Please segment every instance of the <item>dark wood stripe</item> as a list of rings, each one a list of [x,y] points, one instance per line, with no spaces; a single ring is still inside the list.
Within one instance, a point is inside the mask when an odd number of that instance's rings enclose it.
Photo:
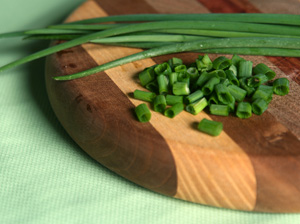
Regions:
[[[277,119],[268,112],[266,112],[261,116],[252,115],[254,116],[250,119],[243,120],[233,117],[229,119],[218,116],[211,116],[215,120],[223,122],[225,132],[241,146],[249,156],[253,164],[255,170],[257,181],[257,200],[255,210],[259,211],[274,212],[286,211],[295,212],[299,211],[300,207],[299,199],[300,195],[300,142],[294,135],[276,120]],[[217,13],[222,13],[227,12],[236,13],[241,12],[256,13],[260,11],[253,6],[248,1],[243,0],[244,5],[235,0],[218,0],[218,8],[215,7],[216,1],[198,0],[211,11]],[[299,84],[300,63],[298,58],[270,57],[266,58],[273,63],[295,81]]]
[[[169,148],[162,136],[158,133],[150,123],[139,123],[134,115],[134,106],[128,98],[109,77],[104,71],[100,73],[81,79],[65,82],[56,82],[51,79],[51,75],[57,75],[72,74],[98,65],[81,46],[57,53],[48,60],[48,73],[47,82],[49,97],[53,108],[54,108],[58,118],[74,140],[93,158],[108,168],[122,176],[140,185],[163,194],[172,196],[176,194],[177,186],[177,177],[175,165],[173,157]]]

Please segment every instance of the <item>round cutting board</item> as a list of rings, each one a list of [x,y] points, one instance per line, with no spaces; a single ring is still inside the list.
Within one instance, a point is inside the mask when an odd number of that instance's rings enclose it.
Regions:
[[[134,114],[134,108],[142,102],[132,98],[132,92],[136,89],[143,89],[138,83],[137,74],[145,68],[155,64],[164,62],[174,56],[182,58],[185,63],[192,63],[199,54],[186,53],[163,56],[138,61],[107,70],[84,78],[61,82],[55,81],[50,77],[75,73],[142,50],[140,49],[97,45],[93,44],[85,44],[53,54],[47,58],[46,69],[46,80],[47,90],[51,104],[58,118],[65,129],[78,145],[97,161],[127,179],[146,188],[168,196],[212,206],[251,211],[278,212],[300,212],[300,114],[300,71],[299,60],[295,58],[244,56],[255,63],[265,63],[277,73],[277,77],[287,77],[290,81],[290,94],[283,97],[274,96],[267,112],[260,116],[253,115],[250,119],[239,119],[233,116],[225,117],[215,116],[202,112],[196,116],[183,112],[172,120],[159,113],[152,112],[152,120],[147,123],[139,123]],[[111,15],[142,13],[197,13],[220,12],[259,12],[258,7],[274,12],[280,9],[273,5],[273,9],[257,5],[257,1],[244,1],[244,5],[238,1],[226,0],[213,5],[207,0],[175,0],[130,0],[99,0],[85,2],[68,17],[68,21]],[[204,118],[223,122],[224,130],[218,137],[212,137],[199,132],[195,127],[199,121]],[[291,1],[286,1],[280,8],[281,12],[294,13],[287,7],[282,7]],[[210,55],[213,60],[219,55]]]

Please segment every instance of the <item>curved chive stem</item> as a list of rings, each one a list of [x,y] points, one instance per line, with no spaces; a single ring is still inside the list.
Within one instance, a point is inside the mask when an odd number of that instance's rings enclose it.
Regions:
[[[275,80],[274,79],[273,86],[273,92],[278,95],[282,95],[281,96],[285,95],[289,93],[289,80],[286,78],[279,78]]]
[[[187,96],[186,96],[184,100],[186,104],[189,104],[194,102],[200,99],[204,96],[203,92],[201,90],[197,90],[191,94]]]
[[[220,83],[220,78],[216,77],[211,77],[213,78],[210,78],[202,88],[203,89],[201,89],[204,95],[209,95],[213,92],[215,85],[218,85],[216,84]]]
[[[174,96],[175,95],[189,95],[190,93],[189,84],[186,82],[177,82],[173,84],[173,88],[172,88]]]
[[[157,80],[159,92],[159,94],[164,94],[168,93],[168,86],[167,77],[164,75],[162,74],[157,76]]]
[[[268,103],[272,100],[273,91],[273,87],[272,86],[260,85],[256,90],[252,96],[252,98],[251,98],[253,101],[258,98],[262,98],[263,99]]]
[[[267,76],[268,80],[272,80],[274,77],[275,79],[276,73],[266,65],[263,63],[259,63],[261,64],[257,64],[253,69],[254,74],[265,74]]]
[[[225,73],[228,80],[233,84],[237,86],[238,86],[240,85],[238,80],[237,77],[232,70],[226,70]]]
[[[67,24],[86,24],[93,23],[116,22],[122,22],[145,21],[153,21],[184,20],[188,20],[217,21],[229,21],[250,22],[268,24],[281,24],[296,25],[300,25],[300,15],[282,14],[270,14],[250,13],[244,14],[246,13],[205,13],[203,14],[136,14],[108,16],[82,20],[69,23]]]
[[[235,99],[236,101],[240,102],[244,100],[247,94],[247,93],[248,92],[243,89],[235,85],[230,85],[227,87],[230,93]]]
[[[219,102],[221,102],[223,104],[230,104],[233,100],[234,102],[234,98],[230,93],[228,87],[227,87],[223,84],[217,84],[215,87],[215,91],[217,95]]]
[[[143,71],[139,73],[139,79],[142,86],[146,86],[147,84],[155,79],[155,76],[153,68],[149,67],[151,68],[147,68],[143,70]]]
[[[199,100],[189,104],[186,107],[186,111],[194,115],[196,115],[202,111],[208,104],[206,99],[204,96],[203,98]]]
[[[160,95],[156,96],[153,102],[154,111],[159,112],[164,112],[165,109],[167,105],[166,100],[164,95]]]
[[[211,104],[209,108],[210,109],[210,113],[214,115],[224,116],[228,116],[229,114],[229,106],[227,105],[223,105]]]
[[[134,98],[137,99],[149,102],[152,102],[156,96],[156,94],[152,92],[148,92],[140,90],[135,90],[133,93]]]
[[[268,103],[264,100],[260,98],[256,99],[252,104],[252,109],[253,113],[257,115],[261,115],[264,111],[266,111],[268,107]]]
[[[201,120],[198,125],[198,130],[205,133],[210,135],[213,136],[217,136],[222,132],[223,128],[223,124],[220,122],[209,120],[205,118]]]
[[[135,112],[139,121],[142,122],[146,122],[150,121],[151,117],[151,113],[149,109],[145,103],[139,105],[135,108]]]
[[[232,64],[231,60],[225,57],[225,56],[221,56],[217,58],[213,61],[213,68],[217,70],[217,69],[221,69],[222,70],[228,67]]]
[[[169,95],[168,93],[166,96],[166,101],[167,105],[175,105],[175,104],[179,103],[183,104],[183,96]]]
[[[268,81],[269,80],[267,76],[264,74],[257,74],[251,77],[247,80],[247,85],[251,87],[257,87],[262,84]]]
[[[154,72],[158,75],[162,75],[160,74],[168,75],[172,73],[172,70],[170,66],[167,62],[163,62],[165,63],[160,64],[156,66],[155,65]]]
[[[241,78],[247,77],[251,77],[252,73],[252,69],[253,63],[254,62],[250,61],[243,60],[239,62],[238,67],[238,77]]]
[[[184,105],[182,103],[178,103],[176,104],[175,104],[171,107],[165,110],[164,114],[166,117],[173,118],[177,115],[184,110]]]
[[[251,96],[255,91],[255,88],[253,87],[248,86],[247,83],[247,78],[241,78],[243,79],[239,79],[240,87],[245,90],[247,91],[247,96]]]
[[[252,108],[250,103],[246,102],[241,102],[239,103],[238,103],[236,111],[236,116],[243,119],[246,118],[248,118],[252,116]]]

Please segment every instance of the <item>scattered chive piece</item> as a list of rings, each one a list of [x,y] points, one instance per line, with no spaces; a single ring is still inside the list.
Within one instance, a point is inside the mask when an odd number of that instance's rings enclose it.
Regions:
[[[272,86],[260,85],[256,90],[252,96],[252,101],[253,101],[258,98],[262,98],[263,99],[268,103],[272,100],[273,91],[273,87]]]
[[[183,103],[183,96],[169,95],[168,93],[166,96],[166,101],[167,105],[174,105],[178,103]]]
[[[211,76],[216,76],[220,78],[226,78],[226,72],[225,74],[224,70],[220,69],[212,71],[209,73]]]
[[[194,102],[200,99],[204,96],[203,92],[201,90],[197,90],[191,94],[187,96],[186,96],[184,100],[186,104],[189,104]]]
[[[178,82],[184,82],[188,83],[189,86],[190,83],[190,79],[189,74],[184,72],[180,72],[179,74],[178,72],[178,77],[177,78]]]
[[[176,103],[178,104],[175,104],[171,107],[165,110],[164,114],[166,117],[173,118],[177,115],[184,110],[184,104],[180,103]]]
[[[260,74],[262,73],[258,74],[257,74],[247,79],[247,85],[251,87],[257,87],[262,84],[268,81],[268,77],[264,74]]]
[[[198,125],[198,130],[205,133],[210,135],[213,136],[218,136],[221,132],[223,129],[223,124],[220,122],[209,120],[205,118],[203,119],[202,119]]]
[[[168,84],[166,76],[161,74],[162,75],[158,75],[157,77],[157,81],[159,90],[159,94],[164,94],[168,93]]]
[[[212,76],[208,73],[207,72],[203,72],[203,74],[202,72],[196,82],[196,86],[201,88]]]
[[[224,78],[220,78],[220,83],[226,86],[228,86],[232,84],[229,80],[230,79]]]
[[[187,72],[187,73],[189,76],[192,82],[193,81],[194,81],[198,79],[199,75],[199,74],[198,70],[194,67],[189,67],[186,72]]]
[[[187,82],[177,82],[173,84],[173,94],[176,95],[189,95],[190,93],[190,91],[189,86]]]
[[[247,93],[248,92],[243,89],[235,85],[229,85],[228,88],[229,91],[232,96],[234,97],[236,101],[240,102],[244,100],[247,94]]]
[[[278,95],[282,95],[281,96],[285,95],[289,93],[289,80],[286,78],[279,78],[275,80],[274,79],[273,86],[273,92]]]
[[[251,96],[255,91],[255,88],[253,87],[248,86],[247,83],[247,78],[241,78],[243,79],[239,79],[240,87],[245,90],[247,91],[247,96]]]
[[[146,89],[152,92],[156,93],[160,92],[158,90],[158,85],[156,81],[152,81],[150,82],[145,85],[145,87]]]
[[[184,73],[188,70],[187,69],[186,65],[179,65],[175,67],[174,70],[175,72],[182,73],[180,72]]]
[[[252,73],[252,69],[253,63],[250,61],[243,60],[239,62],[238,69],[238,77],[241,78],[247,77],[251,77]]]
[[[210,96],[208,100],[208,104],[209,106],[213,104],[219,104],[218,98],[215,92],[213,92]]]
[[[178,74],[179,73],[173,72],[169,75],[169,83],[170,87],[173,87],[173,84],[177,82]]]
[[[260,98],[256,99],[252,104],[252,109],[253,113],[257,115],[261,115],[266,109],[267,111],[268,105],[268,103],[264,100]]]
[[[155,76],[153,68],[146,68],[146,69],[139,73],[139,79],[142,86],[146,86],[147,84],[155,79]]]
[[[153,101],[156,96],[156,94],[152,92],[148,92],[140,90],[136,89],[138,90],[135,90],[133,94],[134,94],[134,98],[137,99],[149,102],[153,102]]]
[[[230,64],[232,65],[228,68],[229,71],[233,71],[232,72],[237,78],[237,68],[234,64]],[[225,72],[226,72],[226,71],[225,70]],[[227,76],[227,73],[226,74]]]
[[[217,69],[221,69],[222,70],[229,67],[232,63],[231,60],[223,56],[221,56],[217,58],[213,61],[213,68],[217,70]]]
[[[167,105],[165,96],[163,95],[160,95],[156,96],[153,102],[154,111],[159,112],[164,112],[165,109]]]
[[[236,115],[238,117],[243,119],[248,118],[252,116],[252,108],[250,103],[246,102],[239,102],[237,106]]]
[[[209,110],[210,108],[210,113],[214,115],[224,116],[228,116],[229,114],[229,106],[227,105],[222,105],[212,104],[211,106],[210,104]]]
[[[180,65],[184,64],[183,63],[181,59],[179,58],[174,57],[170,59],[169,58],[168,62],[170,66],[172,69],[177,66]]]
[[[257,64],[253,69],[254,74],[265,74],[268,78],[268,80],[272,80],[274,77],[275,79],[276,73],[266,65],[263,63],[259,63],[261,64]]]
[[[230,103],[228,104],[227,104],[229,108],[230,112],[234,112],[235,110],[235,106],[236,102],[234,97],[232,95],[231,98],[232,98]]]
[[[233,84],[237,86],[238,86],[240,85],[238,80],[237,77],[232,70],[227,70],[225,71],[227,79]]]
[[[231,95],[228,89],[229,88],[222,84],[217,84],[215,87],[215,91],[217,95],[219,102],[221,102],[223,104],[230,104],[233,100],[234,97]]]
[[[172,73],[172,71],[170,65],[166,62],[161,64],[160,64],[155,67],[154,70],[157,75],[162,75],[160,74],[168,75]]]
[[[200,56],[200,54],[197,60],[196,58],[196,65],[198,69],[198,70],[202,72],[211,70],[213,68],[213,64],[211,60],[207,54],[203,55],[205,56]]]
[[[208,104],[206,99],[204,96],[203,98],[197,101],[187,105],[186,107],[186,111],[194,115],[196,115],[202,111]]]
[[[218,85],[216,84],[220,83],[220,78],[216,77],[212,77],[212,78],[208,80],[204,86],[201,88],[203,89],[201,89],[204,95],[209,95],[213,92],[215,85]]]
[[[142,122],[146,122],[150,121],[151,117],[151,113],[149,109],[145,103],[139,105],[135,108],[135,112],[139,121]]]
[[[233,65],[237,67],[241,61],[245,61],[246,60],[241,57],[235,54],[234,54],[231,59]]]

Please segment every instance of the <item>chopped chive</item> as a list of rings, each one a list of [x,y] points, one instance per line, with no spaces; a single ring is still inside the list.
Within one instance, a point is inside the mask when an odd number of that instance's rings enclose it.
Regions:
[[[250,61],[243,60],[239,62],[238,71],[238,77],[241,78],[247,77],[251,77],[252,73],[252,67],[253,63],[254,62]]]
[[[273,90],[275,94],[283,96],[284,95],[288,94],[289,92],[289,80],[286,78],[279,78],[275,80],[274,79],[273,86]]]
[[[252,96],[252,101],[253,101],[258,98],[262,98],[263,99],[268,103],[272,100],[273,91],[273,87],[272,86],[260,85],[256,90]]]
[[[253,69],[254,74],[265,74],[268,78],[268,80],[272,80],[274,77],[275,79],[276,73],[266,65],[263,63],[259,63],[261,64],[257,64]]]
[[[224,78],[220,78],[220,83],[226,86],[228,86],[232,84],[229,80],[230,79]]]
[[[217,58],[213,61],[213,68],[217,70],[217,69],[221,69],[222,70],[227,68],[232,64],[231,60],[225,57],[225,56],[221,56]]]
[[[229,106],[227,105],[222,105],[212,104],[211,106],[210,104],[209,110],[210,108],[210,113],[214,115],[224,116],[228,116],[229,114]]]
[[[213,136],[218,136],[221,132],[223,129],[223,124],[220,122],[209,120],[205,118],[203,119],[202,119],[198,125],[198,130],[205,133],[210,135]]]
[[[153,103],[154,111],[159,112],[164,112],[165,109],[167,105],[165,96],[163,95],[159,95],[155,97]]]
[[[151,113],[149,109],[145,103],[139,105],[135,108],[135,112],[139,121],[142,122],[146,122],[150,121],[151,117]]]
[[[166,101],[167,105],[174,105],[178,103],[183,103],[184,98],[182,97],[184,96],[169,95],[168,93],[166,96]]]
[[[196,86],[201,88],[212,76],[208,73],[207,72],[203,72],[203,74],[202,72],[196,82]]]
[[[151,68],[146,68],[146,69],[139,73],[139,79],[142,86],[144,86],[155,79],[155,76],[153,68],[149,67]]]
[[[240,102],[244,100],[247,94],[247,91],[235,85],[230,85],[229,84],[228,89],[230,93],[235,99],[236,101]]]
[[[156,94],[152,92],[148,92],[140,90],[136,89],[138,90],[136,90],[133,92],[135,100],[136,99],[137,99],[149,102],[153,102],[153,101],[156,96]]]
[[[251,87],[257,87],[262,84],[268,81],[268,77],[264,74],[257,74],[247,79],[247,85]]]
[[[238,80],[237,77],[232,70],[227,70],[225,71],[227,79],[233,84],[237,86],[238,86],[240,85]]]
[[[177,82],[178,74],[179,73],[173,72],[169,75],[169,83],[170,87],[173,87],[173,84]]]
[[[145,87],[146,89],[152,92],[157,93],[159,92],[158,88],[158,84],[156,80],[154,81],[152,81],[146,84]]]
[[[180,73],[184,73],[188,70],[187,69],[186,65],[179,65],[175,67],[174,66],[174,71]]]
[[[204,96],[203,92],[201,90],[197,90],[191,94],[187,96],[186,96],[184,100],[186,104],[189,104],[194,102],[200,99]]]
[[[245,90],[247,91],[247,96],[251,96],[255,91],[255,88],[253,87],[248,86],[247,83],[247,78],[241,78],[243,79],[239,79],[240,87]]]
[[[176,95],[189,95],[190,93],[189,84],[186,82],[177,82],[173,84],[173,94]]]
[[[228,68],[228,70],[232,71],[233,75],[235,75],[237,78],[237,68],[234,64],[230,64],[232,65]],[[227,76],[227,73],[226,74]]]
[[[172,69],[177,66],[180,65],[184,64],[183,63],[181,59],[179,58],[174,57],[170,59],[169,58],[168,62],[170,66]]]
[[[206,99],[204,96],[203,98],[197,101],[187,105],[186,107],[186,111],[194,115],[196,115],[202,111],[208,104]]]
[[[231,59],[233,66],[234,64],[237,68],[238,66],[241,61],[245,61],[246,60],[241,57],[235,54],[234,54]]]
[[[161,74],[162,75],[158,75],[157,77],[157,81],[159,90],[159,94],[164,94],[168,93],[168,85],[167,78],[166,76]]]
[[[198,70],[202,72],[211,70],[213,68],[213,64],[211,60],[207,54],[206,54],[203,56],[199,55],[198,59],[196,59],[196,65],[198,69]]]
[[[210,95],[213,91],[216,84],[217,85],[219,82],[220,84],[220,78],[216,77],[212,77],[212,78],[208,80],[204,86],[203,86],[201,90],[202,90],[203,93],[206,97],[206,95]]]
[[[212,71],[209,73],[211,76],[216,76],[222,78],[226,78],[226,72],[225,74],[224,70],[220,69]]]
[[[160,64],[155,67],[154,70],[157,75],[162,75],[160,74],[168,75],[172,73],[172,72],[171,68],[169,64],[165,62],[165,63]]]
[[[210,96],[208,100],[208,104],[209,106],[213,104],[218,104],[219,103],[218,98],[215,92],[213,92]]]
[[[192,82],[193,81],[194,81],[198,79],[199,75],[199,74],[198,70],[194,67],[189,67],[187,70],[187,74],[188,74]]]
[[[231,102],[228,104],[227,104],[229,108],[230,112],[234,112],[235,110],[235,106],[236,102],[234,97],[231,95]]]
[[[217,84],[215,87],[215,91],[217,95],[219,102],[221,102],[223,104],[230,104],[233,100],[234,97],[230,94],[228,87],[224,86],[226,85],[221,84]]]
[[[252,109],[253,113],[257,115],[261,115],[264,111],[266,111],[268,107],[268,103],[264,100],[261,98],[257,98],[252,104]]]
[[[189,74],[184,72],[180,72],[179,74],[178,72],[178,77],[177,78],[178,82],[184,82],[188,83],[189,86],[190,83],[190,79]]]
[[[246,102],[239,102],[237,106],[236,115],[238,117],[244,119],[244,118],[248,118],[252,116],[252,108],[250,103]]]
[[[180,103],[176,103],[178,104],[175,104],[171,107],[165,110],[164,114],[166,117],[173,118],[177,115],[184,110],[184,104]]]

